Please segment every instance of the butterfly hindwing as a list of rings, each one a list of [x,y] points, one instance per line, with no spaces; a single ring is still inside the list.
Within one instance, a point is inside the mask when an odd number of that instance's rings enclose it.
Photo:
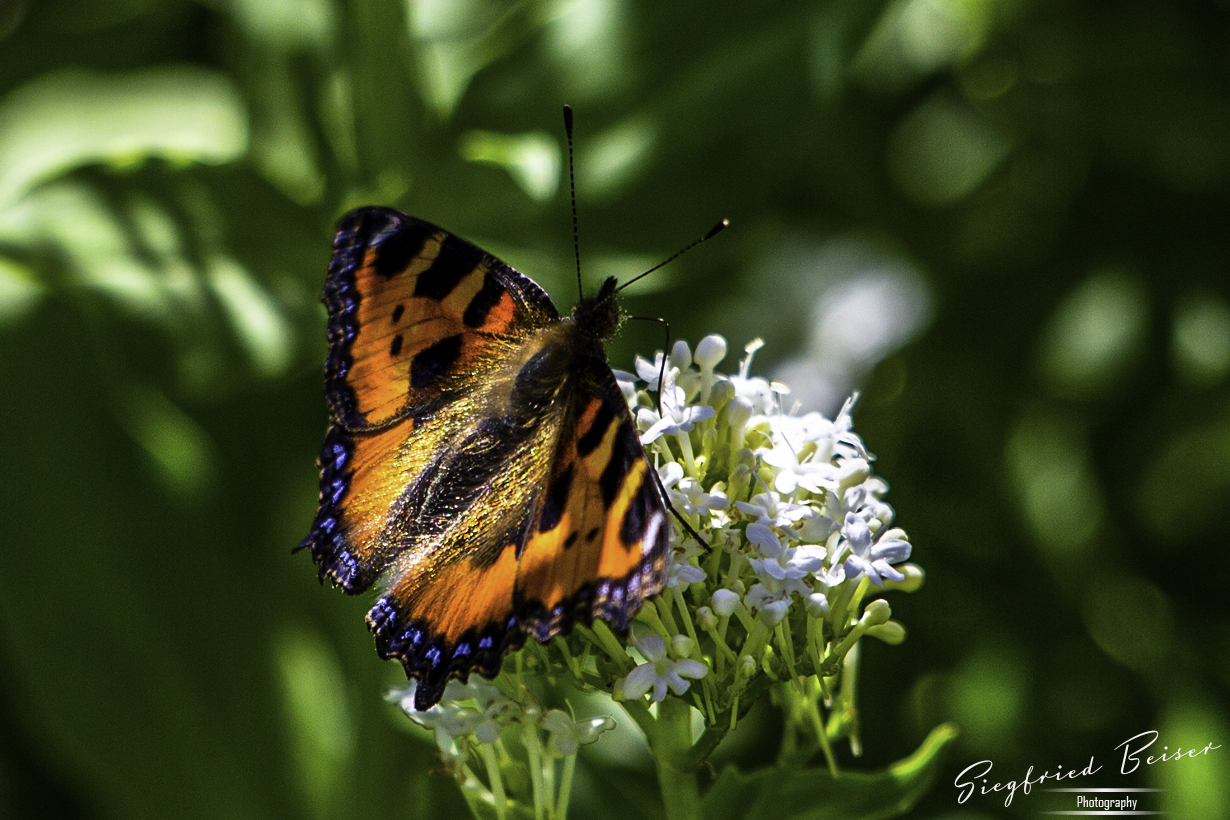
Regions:
[[[334,420],[321,455],[321,503],[311,532],[301,546],[310,547],[323,575],[353,594],[380,583],[384,592],[367,616],[380,656],[400,659],[409,675],[419,679],[415,705],[422,710],[438,701],[448,678],[497,674],[503,655],[531,636],[543,641],[597,615],[623,630],[637,607],[663,585],[668,538],[664,509],[622,393],[605,361],[602,341],[618,324],[612,281],[563,320],[539,286],[504,263],[445,231],[390,209],[366,208],[346,216],[340,224],[323,298],[330,312],[326,391]]]

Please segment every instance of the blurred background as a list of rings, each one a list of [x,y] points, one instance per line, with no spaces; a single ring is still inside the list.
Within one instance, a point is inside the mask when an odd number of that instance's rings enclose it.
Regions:
[[[964,766],[989,758],[1003,780],[1098,758],[1107,785],[1166,788],[1151,805],[1179,818],[1213,818],[1230,811],[1228,544],[1223,516],[1230,493],[1230,3],[1204,0],[1073,3],[1056,0],[830,0],[752,4],[618,0],[0,0],[0,494],[0,817],[280,818],[461,816],[455,784],[430,772],[434,750],[380,696],[402,673],[376,657],[362,618],[370,602],[319,587],[309,556],[292,554],[316,507],[316,457],[328,421],[321,389],[325,315],[318,301],[336,218],[359,204],[392,204],[474,241],[537,279],[565,311],[576,300],[561,105],[575,106],[581,250],[587,284],[637,274],[728,216],[731,229],[635,287],[624,303],[630,314],[667,317],[677,339],[719,332],[732,342],[727,373],[751,338],[766,339],[753,370],[787,380],[802,408],[832,412],[853,388],[863,392],[855,417],[929,581],[919,593],[891,601],[911,635],[902,647],[867,646],[861,684],[864,756],[849,767],[879,768],[911,751],[934,724],[951,718],[964,732],[917,817],[1034,816],[1049,797],[957,799],[953,779]],[[583,759],[578,788],[617,793],[611,806],[578,796],[576,816],[614,816],[656,790],[642,755]],[[1222,742],[1226,750],[1118,777],[1115,745],[1152,728],[1172,750]],[[723,759],[748,764],[775,754],[772,706],[761,702]],[[609,348],[615,368],[661,346],[661,326],[631,322]]]

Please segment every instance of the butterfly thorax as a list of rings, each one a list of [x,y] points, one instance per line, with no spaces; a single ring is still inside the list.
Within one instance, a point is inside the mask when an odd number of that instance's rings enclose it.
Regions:
[[[565,406],[556,404],[563,398],[565,404],[582,383],[595,381],[595,374],[607,369],[604,341],[614,334],[621,321],[615,297],[618,281],[610,276],[595,296],[581,299],[568,317],[551,323],[521,343],[515,353],[509,356],[501,374],[492,379],[485,398],[485,414],[503,417],[517,429],[528,429],[541,424],[554,410]]]
[[[597,295],[593,297],[582,298],[574,308],[570,318],[582,335],[593,337],[593,341],[600,342],[614,335],[621,321],[615,297],[618,282],[615,277],[609,277],[604,282]]]

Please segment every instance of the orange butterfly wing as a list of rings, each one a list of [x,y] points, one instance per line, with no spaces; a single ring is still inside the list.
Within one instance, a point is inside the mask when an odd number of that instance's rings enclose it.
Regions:
[[[380,581],[385,591],[367,617],[381,657],[400,659],[409,675],[419,679],[415,707],[426,709],[439,700],[448,677],[495,676],[504,655],[530,635],[544,641],[598,615],[623,630],[644,598],[662,589],[668,540],[664,509],[626,404],[606,362],[601,340],[617,326],[612,283],[562,321],[542,288],[499,260],[440,229],[390,209],[368,208],[349,214],[340,224],[323,298],[329,310],[326,393],[334,420],[322,452],[320,506],[311,532],[300,546],[310,548],[322,574],[354,594]]]

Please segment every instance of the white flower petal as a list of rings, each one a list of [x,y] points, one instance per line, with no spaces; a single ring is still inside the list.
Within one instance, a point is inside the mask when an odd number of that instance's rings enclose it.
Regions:
[[[654,693],[652,699],[655,702],[660,702],[665,699],[667,691],[668,681],[662,677],[655,678],[653,687]]]
[[[657,676],[653,663],[646,663],[638,666],[629,673],[625,680],[622,688],[624,698],[632,700],[641,698],[655,686]]]
[[[748,525],[746,532],[746,536],[749,542],[760,549],[762,553],[768,556],[776,556],[782,552],[782,546],[780,540],[767,525],[759,522],[755,522]]]
[[[677,695],[681,695],[685,693],[689,687],[689,683],[682,678],[675,669],[670,669],[663,676],[662,680],[669,688],[673,692]]]
[[[682,465],[677,462],[669,461],[664,464],[658,469],[659,477],[664,487],[668,489],[672,487],[684,477],[684,469]]]
[[[666,659],[666,643],[662,636],[654,632],[647,632],[634,641],[637,648],[650,663]]]
[[[709,670],[705,664],[699,661],[692,659],[684,659],[675,662],[674,671],[679,675],[685,678],[698,679],[704,678],[707,674]]]

